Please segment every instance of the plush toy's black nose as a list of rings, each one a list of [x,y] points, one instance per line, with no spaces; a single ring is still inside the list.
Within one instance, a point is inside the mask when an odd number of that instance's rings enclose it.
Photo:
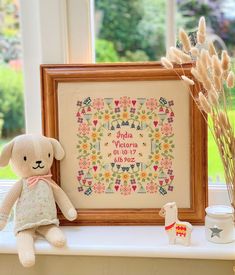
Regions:
[[[39,160],[40,161],[36,161],[37,164],[41,164],[43,162]]]

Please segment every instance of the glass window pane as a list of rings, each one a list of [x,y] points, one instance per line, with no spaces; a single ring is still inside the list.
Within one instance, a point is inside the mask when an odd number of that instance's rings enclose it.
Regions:
[[[95,19],[96,41],[96,62],[114,62],[158,60],[161,56],[165,55],[166,4],[166,0],[132,0],[128,1],[124,0],[95,0]]]
[[[24,132],[24,114],[23,91],[22,53],[20,37],[19,14],[19,5],[18,0],[1,0],[0,3],[0,152],[4,144],[5,144],[13,137]],[[0,168],[0,179],[15,179],[16,175],[12,171],[10,167]]]

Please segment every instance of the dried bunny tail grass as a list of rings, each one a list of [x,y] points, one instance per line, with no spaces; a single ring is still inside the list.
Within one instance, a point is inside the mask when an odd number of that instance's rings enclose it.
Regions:
[[[182,60],[175,54],[174,53],[172,50],[173,49],[169,49],[168,54],[168,59],[172,62],[179,64],[183,63],[182,62]]]
[[[166,68],[168,69],[172,69],[173,68],[173,64],[165,57],[162,57],[161,60],[162,65]]]
[[[209,114],[210,112],[211,114],[211,107],[207,99],[202,92],[199,92],[199,102],[201,107],[204,112]]]
[[[197,33],[197,40],[198,44],[204,44],[206,40],[206,35],[202,34],[198,32]]]
[[[173,54],[180,60],[181,60],[181,63],[188,63],[192,61],[191,57],[188,55],[184,53],[180,50],[174,47],[171,47],[170,49]]]
[[[184,53],[182,53],[181,58],[184,63],[188,63],[192,61],[191,57],[188,55]]]
[[[211,57],[213,57],[215,54],[217,57],[217,53],[215,48],[213,42],[209,42],[208,46],[208,50]]]
[[[225,81],[227,79],[229,74],[229,70],[225,70],[227,71],[223,71],[222,73],[222,77]]]
[[[234,73],[231,71],[230,71],[226,80],[227,87],[229,88],[233,88],[234,86]]]
[[[201,78],[198,72],[195,68],[192,68],[191,71],[192,75],[199,81],[201,81]]]
[[[210,56],[209,57],[209,52],[207,50],[203,49],[202,50],[200,54],[200,57],[201,61],[203,64],[203,65],[207,67],[207,68],[211,66],[211,61],[212,63]]]
[[[208,90],[208,100],[211,105],[211,106],[215,107],[219,105],[219,96],[217,92],[212,88],[209,92]]]
[[[211,89],[211,82],[209,78],[208,79],[208,75],[207,70],[205,65],[203,65],[201,59],[198,59],[196,63],[196,69],[198,73],[200,80],[202,83],[204,87],[207,91]]]
[[[183,81],[184,81],[188,84],[190,85],[194,85],[195,84],[194,81],[187,77],[183,75],[181,77]]]
[[[204,34],[205,36],[206,32],[206,24],[205,17],[201,16],[203,17],[200,17],[198,25],[198,32],[202,34],[203,35]]]
[[[227,71],[229,70],[231,66],[230,61],[231,61],[230,57],[227,52],[228,51],[223,50],[222,52],[221,59],[221,66],[223,70],[223,71]]]
[[[199,56],[199,51],[196,47],[192,47],[190,51],[192,56],[195,57]]]
[[[199,21],[198,27],[197,38],[197,42],[200,44],[204,44],[206,39],[206,25],[205,18],[203,17],[201,17]]]
[[[222,89],[222,81],[221,77],[219,77],[215,75],[213,75],[213,77],[214,85],[217,91],[221,91]]]
[[[179,38],[182,43],[184,51],[188,53],[189,51],[190,53],[191,45],[190,40],[187,34],[183,28],[182,27],[179,31]]]
[[[204,75],[200,78],[202,79],[202,83],[205,89],[208,91],[211,89],[212,85],[210,79],[205,75]]]
[[[223,129],[228,129],[229,125],[227,117],[224,111],[220,111],[218,114],[218,119],[220,126],[222,126]]]
[[[213,55],[212,58],[212,66],[213,72],[216,76],[220,77],[222,73],[221,64],[219,60],[217,55]]]

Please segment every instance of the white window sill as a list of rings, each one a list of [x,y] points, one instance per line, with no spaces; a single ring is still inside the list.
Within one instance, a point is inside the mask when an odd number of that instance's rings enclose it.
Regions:
[[[187,247],[179,245],[169,245],[163,226],[92,226],[87,226],[77,227],[71,226],[69,227],[61,227],[67,238],[67,246],[63,248],[54,248],[46,241],[42,239],[36,239],[35,246],[36,254],[53,255],[68,255],[91,256],[110,256],[133,257],[166,258],[203,259],[235,260],[235,243],[223,244],[216,244],[205,241],[204,226],[195,226],[192,235],[192,241],[191,246]],[[0,254],[13,254],[17,253],[16,244],[16,240],[12,231],[8,229],[9,231],[0,232]]]

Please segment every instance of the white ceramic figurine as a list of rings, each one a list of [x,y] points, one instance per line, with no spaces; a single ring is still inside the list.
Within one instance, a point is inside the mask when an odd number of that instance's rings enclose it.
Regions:
[[[177,239],[181,239],[183,244],[188,246],[190,243],[192,229],[192,225],[188,222],[183,222],[178,220],[178,209],[175,202],[171,202],[166,204],[160,209],[159,215],[165,218],[165,231],[167,232],[169,239],[169,243],[174,245]]]

